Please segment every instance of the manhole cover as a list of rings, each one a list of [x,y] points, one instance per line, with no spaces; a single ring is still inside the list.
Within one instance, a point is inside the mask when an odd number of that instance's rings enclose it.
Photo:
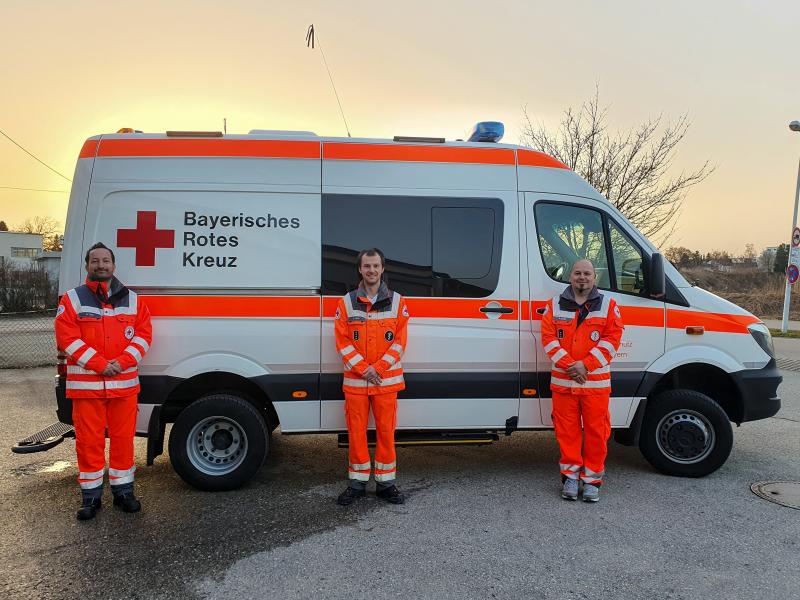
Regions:
[[[800,510],[800,482],[786,481],[767,481],[751,484],[751,491],[758,496],[769,501],[783,506]]]

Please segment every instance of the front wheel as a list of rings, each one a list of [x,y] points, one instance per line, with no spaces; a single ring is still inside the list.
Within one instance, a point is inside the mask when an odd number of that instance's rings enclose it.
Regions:
[[[658,470],[669,475],[688,477],[703,477],[713,472],[725,463],[732,449],[733,439],[732,427],[725,411],[710,397],[692,390],[671,390],[660,394],[648,402],[640,435],[640,449],[645,458]]]
[[[200,490],[209,491],[220,491],[238,488],[252,478],[261,466],[269,449],[269,435],[264,420],[258,410],[248,401],[236,395],[225,393],[216,393],[201,398],[190,405],[181,412],[171,430],[169,441],[170,459],[174,469],[183,480]]]

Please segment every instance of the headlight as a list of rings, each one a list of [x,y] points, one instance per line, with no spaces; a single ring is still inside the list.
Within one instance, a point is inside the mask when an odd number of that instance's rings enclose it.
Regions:
[[[769,329],[762,323],[748,325],[749,332],[758,344],[771,358],[775,358],[775,354],[773,342]]]

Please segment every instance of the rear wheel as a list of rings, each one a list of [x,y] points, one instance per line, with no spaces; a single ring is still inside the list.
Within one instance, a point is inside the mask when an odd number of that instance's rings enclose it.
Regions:
[[[200,398],[181,412],[171,430],[169,441],[170,458],[174,469],[182,479],[194,487],[206,491],[220,491],[238,488],[252,478],[261,466],[269,450],[270,435],[263,418],[255,406],[240,396],[228,393],[217,393]]]
[[[710,397],[692,390],[671,390],[658,395],[648,402],[640,436],[640,449],[645,458],[657,469],[668,475],[688,477],[702,477],[715,471],[726,461],[732,449],[733,439],[732,427],[725,411]]]

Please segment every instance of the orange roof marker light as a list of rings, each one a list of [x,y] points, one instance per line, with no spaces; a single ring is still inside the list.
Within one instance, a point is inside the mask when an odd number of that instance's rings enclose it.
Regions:
[[[132,128],[126,127],[122,127],[124,128],[120,128],[116,133],[120,134],[144,133],[140,130],[136,130]]]

